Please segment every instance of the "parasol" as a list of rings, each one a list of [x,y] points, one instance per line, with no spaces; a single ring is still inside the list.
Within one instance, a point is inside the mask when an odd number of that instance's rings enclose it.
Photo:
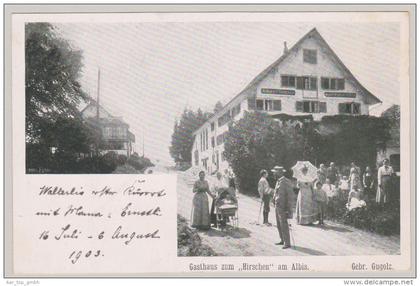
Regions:
[[[293,173],[293,177],[295,177],[298,181],[305,182],[313,182],[316,178],[317,180],[317,169],[311,162],[307,161],[297,161],[297,163],[292,167]]]

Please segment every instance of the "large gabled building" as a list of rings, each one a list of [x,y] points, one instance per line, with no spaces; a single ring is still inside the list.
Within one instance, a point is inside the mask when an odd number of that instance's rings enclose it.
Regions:
[[[330,47],[315,28],[301,38],[294,46],[288,49],[285,42],[284,52],[282,56],[258,75],[237,95],[219,111],[194,132],[195,139],[192,149],[192,165],[206,170],[210,173],[228,168],[228,163],[223,159],[224,143],[224,137],[228,129],[228,122],[242,118],[245,111],[260,111],[276,117],[282,114],[297,116],[311,115],[314,120],[319,120],[326,115],[346,114],[355,116],[369,114],[369,106],[382,102],[361,85]]]

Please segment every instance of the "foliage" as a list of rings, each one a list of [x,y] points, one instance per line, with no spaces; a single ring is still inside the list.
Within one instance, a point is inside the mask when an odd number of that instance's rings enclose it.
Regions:
[[[223,104],[219,101],[215,104],[213,112],[215,114],[221,110],[222,108],[223,110]]]
[[[39,139],[35,142],[26,142],[26,167],[28,172],[43,172],[64,173],[77,173],[77,162],[81,154],[86,154],[90,152],[90,147],[99,135],[92,129],[87,126],[78,118],[69,118],[60,116],[53,122],[42,120],[40,122]]]
[[[175,122],[174,129],[172,136],[171,144],[170,148],[170,153],[172,157],[176,163],[182,162],[186,162],[191,163],[191,154],[192,146],[194,141],[193,132],[199,128],[210,116],[210,114],[206,112],[203,112],[199,109],[195,112],[191,110],[185,109],[180,119]]]
[[[116,174],[141,174],[142,172],[136,169],[132,166],[128,164],[124,164],[124,165],[117,166],[117,168],[111,173]]]
[[[51,125],[56,121],[58,117],[69,117],[74,118],[79,116],[78,104],[87,98],[86,94],[82,90],[78,81],[82,65],[81,61],[82,57],[81,52],[73,50],[67,41],[58,37],[54,30],[53,26],[47,23],[29,23],[25,25],[25,70],[26,74],[25,85],[26,115],[26,128],[27,142],[36,142],[42,135],[40,134],[45,126]]]
[[[264,113],[256,112],[246,112],[243,118],[231,124],[225,143],[225,155],[238,180],[240,192],[256,195],[257,184],[259,177],[259,170],[264,169],[270,169],[277,164],[290,169],[298,160],[307,160],[316,165],[333,161],[340,165],[346,165],[355,160],[361,167],[370,166],[375,166],[377,150],[384,147],[386,142],[389,138],[389,121],[385,118],[362,116],[326,116],[320,121],[314,121],[308,118],[299,118],[295,119],[291,116],[282,119],[276,120]]]
[[[178,171],[185,171],[191,168],[191,163],[187,162],[180,162],[175,165],[175,169]]]
[[[216,252],[208,246],[203,244],[200,237],[196,231],[191,229],[188,225],[187,221],[182,216],[178,215],[177,223],[178,245],[178,256],[197,256],[201,257],[206,256],[217,256]]]
[[[380,206],[374,203],[368,203],[366,207],[357,208],[347,212],[346,213],[343,218],[344,223],[355,227],[375,232],[381,234],[388,235],[392,234],[396,234],[400,232],[400,211],[399,204],[394,204],[390,203],[385,207]]]
[[[385,118],[368,116],[356,116],[337,115],[333,116],[324,116],[320,122],[315,122],[311,123],[312,127],[307,126],[313,130],[317,130],[317,132],[308,132],[306,138],[309,145],[316,148],[311,159],[316,164],[334,161],[339,165],[348,165],[353,161],[357,162],[359,166],[375,166],[377,153],[377,150],[385,147],[390,137],[390,131],[389,120]]]
[[[329,199],[327,206],[326,213],[326,217],[329,219],[338,220],[342,220],[347,211],[346,205],[347,201],[347,198],[343,196],[336,196],[332,198]]]
[[[145,168],[154,166],[154,165],[149,159],[145,157],[141,157],[136,153],[132,154],[127,161],[127,164],[131,166],[135,169],[139,171],[143,171]]]
[[[26,168],[28,172],[78,173],[80,165],[80,154],[90,154],[92,147],[100,137],[97,131],[85,125],[82,121],[78,107],[81,102],[87,99],[87,95],[82,91],[78,80],[81,74],[82,62],[82,56],[80,51],[75,51],[67,41],[57,36],[52,25],[45,23],[26,23],[25,28],[25,105],[26,157]],[[95,172],[95,169],[88,172]]]
[[[328,203],[326,217],[331,220],[337,221],[357,228],[386,235],[399,234],[400,230],[400,222],[399,185],[396,185],[395,192],[389,203],[384,206],[377,205],[374,197],[365,197],[366,206],[353,209],[348,211],[346,207],[347,199],[344,197],[335,197],[330,199]]]
[[[225,143],[225,152],[224,154],[237,178],[240,190],[245,193],[250,194],[257,195],[257,184],[259,176],[259,170],[272,168],[274,166],[279,164],[287,168],[291,168],[295,164],[296,160],[304,160],[303,143],[304,137],[292,126],[280,126],[279,123],[264,113],[255,112],[249,113],[247,111],[242,119],[230,125],[228,134]]]

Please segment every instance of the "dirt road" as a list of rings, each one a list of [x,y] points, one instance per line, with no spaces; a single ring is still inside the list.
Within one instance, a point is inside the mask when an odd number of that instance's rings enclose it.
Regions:
[[[399,236],[383,236],[327,221],[325,227],[296,225],[293,219],[288,221],[292,224],[291,233],[296,247],[284,250],[273,244],[279,240],[273,209],[270,213],[270,219],[274,226],[256,225],[260,204],[257,199],[239,194],[239,229],[229,229],[225,232],[215,229],[200,232],[203,242],[211,247],[218,255],[229,256],[271,256],[324,255],[373,255],[400,254]],[[191,189],[196,178],[189,172],[178,172],[177,194],[178,202],[178,213],[189,221],[190,219],[193,194]]]

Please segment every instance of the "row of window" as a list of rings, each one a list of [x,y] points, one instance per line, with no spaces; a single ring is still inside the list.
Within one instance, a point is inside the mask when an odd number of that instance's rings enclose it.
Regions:
[[[212,154],[212,163],[217,166],[217,169],[219,169],[219,158],[222,162],[225,161],[226,161],[226,159],[223,152],[221,153],[220,154],[217,150],[216,152]],[[195,166],[198,166],[199,164],[199,155],[198,150],[195,150],[194,155],[194,162]],[[205,158],[200,161],[202,161],[202,165],[206,170],[207,168],[207,166],[208,158]]]
[[[240,113],[241,109],[241,105],[239,104],[238,104],[218,118],[218,127],[222,126],[228,122],[233,118]],[[206,127],[200,134],[200,151],[204,151],[208,149],[208,130]],[[215,130],[215,124],[213,121],[210,125],[211,132]],[[211,137],[211,145],[214,149],[215,146],[214,137]],[[220,144],[219,142],[219,138],[220,137],[216,138],[217,142],[217,146],[223,143],[223,138]]]
[[[317,77],[308,76],[281,75],[281,83],[282,87],[291,88],[295,88],[301,90],[317,90],[318,86],[318,81]],[[345,80],[342,78],[335,78],[321,77],[321,88],[324,90],[345,90]]]
[[[105,139],[125,139],[126,135],[126,128],[122,127],[110,127],[108,126],[103,128],[103,135]]]
[[[208,130],[207,128],[203,130],[200,134],[200,150],[203,151],[204,151],[208,149]]]
[[[326,102],[312,101],[297,101],[296,104],[296,110],[297,112],[312,113],[326,113],[327,111],[327,106]]]
[[[277,100],[261,99],[257,99],[256,102],[256,108],[257,110],[272,111],[281,111],[281,100]]]
[[[241,112],[241,106],[242,105],[238,104],[231,109],[225,112],[222,116],[218,118],[218,126],[221,127],[232,119]],[[211,130],[214,131],[214,123],[212,123],[211,126]]]
[[[311,113],[327,113],[327,103],[320,101],[308,100],[306,101],[296,101],[296,112]],[[254,109],[262,111],[281,111],[281,100],[258,99],[256,100],[252,99],[248,99],[249,109]],[[350,102],[348,103],[338,103],[339,114],[361,114],[361,103]]]

